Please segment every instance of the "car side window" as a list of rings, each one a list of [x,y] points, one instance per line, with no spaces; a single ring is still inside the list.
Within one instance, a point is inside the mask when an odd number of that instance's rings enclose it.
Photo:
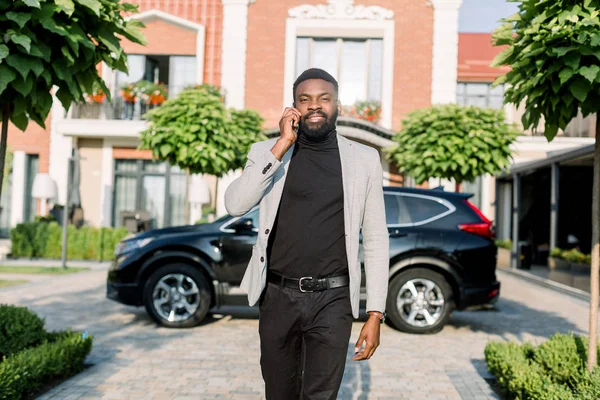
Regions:
[[[403,196],[398,195],[394,194],[385,194],[384,197],[386,213],[386,223],[389,225],[403,225],[412,223],[411,216],[408,211]]]
[[[408,212],[413,223],[419,223],[428,220],[448,211],[448,208],[444,205],[436,201],[421,197],[409,196],[401,196],[403,199]]]

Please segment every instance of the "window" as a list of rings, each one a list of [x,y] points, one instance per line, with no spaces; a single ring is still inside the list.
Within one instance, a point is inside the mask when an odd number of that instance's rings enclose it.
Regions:
[[[337,79],[340,87],[340,100],[343,105],[352,105],[357,101],[367,101],[380,102],[382,95],[383,39],[354,39],[297,37],[296,76],[308,68],[315,67],[324,69]]]
[[[402,225],[409,224],[412,222],[409,214],[406,207],[405,201],[403,196],[399,195],[386,194],[384,197],[386,214],[386,221],[388,225]]]
[[[120,226],[122,222],[120,216],[122,212],[148,211],[152,221],[152,228],[161,228],[167,226],[184,225],[184,217],[185,175],[179,168],[170,166],[166,163],[159,163],[148,160],[118,159],[115,162],[115,186],[113,208],[113,225]]]
[[[465,82],[457,84],[457,104],[465,106],[476,106],[484,108],[503,109],[503,104],[504,88],[502,84],[492,88],[492,83],[475,83]]]
[[[408,212],[413,223],[417,224],[422,223],[432,218],[437,217],[444,213],[448,212],[449,208],[439,202],[423,197],[403,196]]]
[[[186,56],[171,56],[170,59],[169,88],[169,97],[173,97],[180,92],[186,87],[197,83],[196,70],[196,57]]]
[[[37,213],[37,209],[38,199],[32,197],[33,184],[35,177],[39,172],[39,155],[29,154],[26,157],[26,181],[24,203],[24,213],[23,220],[26,222],[30,222],[34,220]]]

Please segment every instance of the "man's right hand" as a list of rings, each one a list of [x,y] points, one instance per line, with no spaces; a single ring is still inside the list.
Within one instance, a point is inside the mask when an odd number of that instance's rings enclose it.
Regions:
[[[280,131],[280,137],[271,150],[275,157],[280,161],[282,160],[283,156],[296,141],[297,137],[297,132],[292,127],[292,122],[297,128],[302,114],[296,109],[288,106],[284,111],[279,123]]]

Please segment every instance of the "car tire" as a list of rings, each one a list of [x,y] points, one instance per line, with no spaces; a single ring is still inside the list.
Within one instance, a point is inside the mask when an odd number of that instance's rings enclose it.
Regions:
[[[187,264],[177,263],[161,267],[152,273],[144,284],[143,300],[146,310],[154,321],[163,326],[173,328],[186,328],[196,326],[204,320],[209,310],[211,302],[211,290],[208,282],[202,273],[196,268]]]
[[[398,274],[392,279],[390,283],[386,307],[389,323],[395,328],[406,333],[421,334],[429,334],[439,332],[447,322],[454,307],[453,298],[453,290],[443,275],[426,268],[414,268]]]

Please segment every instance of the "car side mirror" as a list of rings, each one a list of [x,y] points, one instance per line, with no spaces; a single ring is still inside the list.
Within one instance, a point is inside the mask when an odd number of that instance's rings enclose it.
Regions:
[[[254,228],[253,221],[251,218],[240,218],[240,219],[230,226],[230,228],[234,230],[237,234],[242,234],[252,232]]]

